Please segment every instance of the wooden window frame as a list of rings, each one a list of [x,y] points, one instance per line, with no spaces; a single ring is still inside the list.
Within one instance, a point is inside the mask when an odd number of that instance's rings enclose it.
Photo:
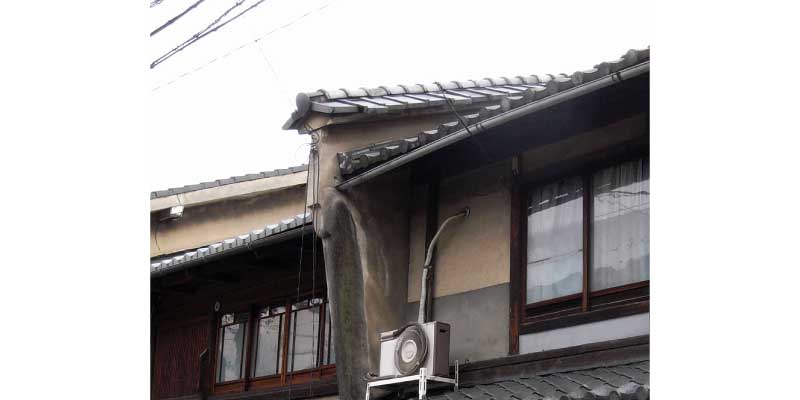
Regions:
[[[239,311],[237,312],[231,312],[221,313],[217,319],[216,323],[217,337],[217,345],[215,346],[216,360],[216,364],[214,370],[214,380],[215,384],[229,385],[242,382],[247,374],[245,370],[247,362],[247,350],[250,344],[250,338],[249,331],[251,328],[252,314],[248,314],[247,320],[236,322],[236,314],[248,313],[245,311]],[[235,380],[219,381],[221,372],[220,365],[222,357],[222,342],[224,339],[224,334],[223,329],[229,326],[244,324],[245,335],[243,339],[243,343],[244,349],[241,350],[242,354],[240,362],[240,378]],[[222,322],[222,316],[229,314],[233,314],[233,322],[224,324]]]
[[[630,161],[641,159],[649,161],[649,153],[645,151],[588,162],[581,166],[522,183],[516,172],[512,185],[511,235],[512,267],[511,276],[509,354],[517,354],[519,350],[519,335],[561,328],[637,314],[649,312],[649,280],[596,291],[590,290],[592,204],[593,200],[592,175],[599,170]],[[582,177],[584,189],[583,198],[583,244],[582,289],[580,293],[528,304],[526,303],[527,275],[527,266],[528,198],[530,191],[538,186],[574,176]]]
[[[328,312],[327,308],[329,301],[325,295],[317,297],[323,299],[319,304],[293,309],[293,305],[298,304],[289,297],[282,305],[274,301],[270,302],[251,303],[249,307],[249,316],[247,320],[244,355],[242,362],[243,373],[241,379],[219,382],[219,365],[221,357],[215,356],[213,380],[213,392],[219,394],[281,387],[305,383],[327,377],[335,377],[335,364],[323,364],[323,361],[329,360],[328,354],[323,355],[327,336],[324,328]],[[256,377],[254,371],[254,364],[256,355],[254,346],[257,341],[257,323],[261,319],[259,311],[263,309],[266,304],[286,307],[282,314],[283,318],[281,325],[281,359],[278,373],[273,375]],[[301,310],[315,307],[319,307],[319,319],[317,361],[317,366],[307,369],[289,372],[289,355],[290,325],[294,322],[294,313]],[[229,310],[217,313],[214,325],[217,333],[215,343],[214,354],[220,354],[221,337],[219,333],[222,328],[230,324],[223,325],[221,319],[223,315],[243,313],[242,307],[236,310]],[[306,301],[310,303],[311,299],[307,297]],[[327,353],[331,352],[328,345]]]
[[[284,311],[280,313],[272,314],[265,317],[255,316],[252,332],[252,338],[253,348],[249,351],[250,356],[249,358],[250,362],[249,371],[251,375],[250,379],[253,380],[273,378],[281,376],[284,352],[282,348],[284,344],[286,334],[284,331],[290,317],[290,312],[286,310],[284,305]],[[257,327],[261,319],[280,317],[279,328],[279,335],[280,347],[276,364],[277,373],[269,375],[259,376],[255,376],[255,368],[254,364],[257,357],[257,353],[259,337]],[[265,307],[254,307],[254,311],[259,312]]]

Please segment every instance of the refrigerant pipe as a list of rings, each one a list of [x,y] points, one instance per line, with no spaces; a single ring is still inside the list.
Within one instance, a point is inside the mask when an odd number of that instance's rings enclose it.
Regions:
[[[433,268],[432,261],[433,252],[440,235],[448,224],[454,220],[463,217],[465,218],[469,216],[470,210],[467,206],[462,212],[449,217],[443,221],[430,243],[428,247],[422,273],[422,278],[420,302],[418,317],[418,324],[425,324],[425,311],[427,303],[427,278],[429,269]]]

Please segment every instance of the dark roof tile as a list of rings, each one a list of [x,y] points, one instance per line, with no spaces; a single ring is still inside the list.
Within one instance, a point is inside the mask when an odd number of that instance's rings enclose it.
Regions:
[[[304,164],[294,167],[238,176],[190,185],[177,188],[173,188],[151,192],[151,199],[158,198],[195,191],[221,186],[236,183],[276,176],[285,175],[298,172],[307,171],[307,165]]]
[[[628,378],[618,372],[635,370],[642,371],[639,367],[650,367],[646,360],[644,363],[633,363],[604,367],[554,373],[548,373],[534,376],[503,380],[489,384],[483,384],[470,387],[462,387],[457,391],[446,391],[432,395],[430,399],[443,400],[487,399],[502,400],[532,400],[551,399],[612,400],[631,399],[644,400],[649,399],[649,373],[644,372],[638,375],[636,380]],[[591,375],[603,376],[603,379],[595,378]],[[612,380],[614,384],[607,383]]]
[[[269,225],[210,245],[177,254],[152,259],[150,264],[151,270],[151,276],[156,274],[161,275],[179,267],[187,267],[187,263],[199,261],[208,256],[236,249],[242,247],[250,245],[253,241],[261,239],[313,222],[312,213],[307,214],[300,214],[294,217],[283,220],[278,224]]]
[[[486,78],[478,80],[438,82],[431,84],[398,85],[393,93],[406,92],[402,95],[388,95],[391,91],[385,87],[355,91],[347,91],[348,98],[338,98],[337,103],[351,105],[347,112],[352,112],[352,107],[356,105],[359,112],[387,114],[413,108],[436,107],[445,106],[448,102],[455,107],[473,106],[477,103],[484,103],[477,113],[477,117],[467,118],[471,125],[503,112],[569,89],[577,85],[584,84],[616,72],[624,68],[649,60],[649,49],[643,50],[629,50],[619,59],[601,63],[592,68],[576,72],[571,75],[561,74],[531,75],[527,76]],[[390,157],[386,157],[387,152],[379,150],[381,144],[377,143],[340,153],[339,160],[341,174],[346,176],[368,168],[409,151],[415,150],[412,146],[399,148],[400,151],[389,151]],[[424,131],[416,135],[422,145],[461,129],[450,129],[451,125],[443,124],[443,131]],[[371,156],[363,157],[360,150],[368,149]],[[337,113],[337,107],[333,106],[325,110],[330,113]],[[321,104],[328,104],[325,99],[320,99]],[[388,93],[378,97],[377,93]]]

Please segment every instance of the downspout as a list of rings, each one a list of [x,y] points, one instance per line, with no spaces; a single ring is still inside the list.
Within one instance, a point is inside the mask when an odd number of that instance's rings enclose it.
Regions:
[[[469,208],[465,208],[462,212],[448,217],[440,226],[430,243],[427,250],[426,257],[423,267],[422,274],[422,279],[420,301],[418,316],[418,323],[421,324],[425,323],[425,312],[427,304],[427,277],[429,269],[433,268],[432,259],[433,251],[441,234],[446,226],[451,222],[456,219],[463,217],[465,218],[469,216],[470,210]]]

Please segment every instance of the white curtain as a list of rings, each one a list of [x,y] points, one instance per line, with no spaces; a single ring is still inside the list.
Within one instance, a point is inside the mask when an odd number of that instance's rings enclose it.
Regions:
[[[258,328],[254,375],[258,377],[274,375],[278,373],[280,364],[282,359],[281,355],[281,326],[283,315],[273,316],[274,317],[263,318],[259,320],[257,328]]]
[[[234,380],[242,378],[242,357],[243,353],[246,322],[227,326],[221,329],[222,339],[221,359],[220,366],[219,381],[222,382]]]
[[[574,177],[538,187],[530,193],[528,206],[527,281],[526,301],[528,304],[581,292],[582,282],[583,234],[582,236],[583,196],[582,181],[580,177]]]
[[[319,331],[319,306],[315,306],[294,312],[289,337],[289,371],[298,371],[310,368],[316,367]],[[292,366],[292,356],[294,356],[293,369]],[[295,337],[295,328],[297,332]]]
[[[644,159],[625,163],[599,171],[593,175],[593,201],[591,270],[590,285],[592,291],[606,289],[649,279],[649,162]]]

